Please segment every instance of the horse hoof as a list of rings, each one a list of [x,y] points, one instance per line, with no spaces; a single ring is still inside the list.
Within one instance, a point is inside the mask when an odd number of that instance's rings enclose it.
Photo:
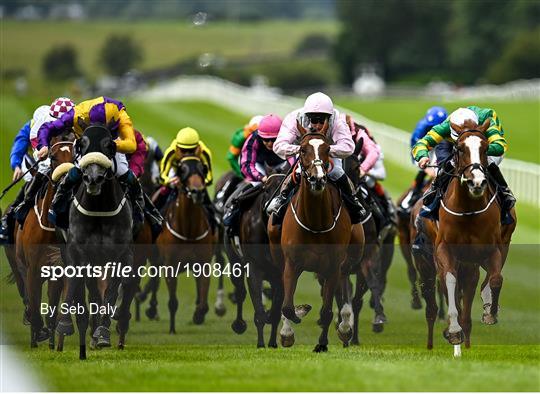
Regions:
[[[295,337],[293,333],[291,336],[287,336],[281,335],[281,343],[282,347],[292,347],[295,342]]]
[[[119,343],[118,345],[118,349],[120,350],[124,350],[124,344],[123,343]]]
[[[276,342],[274,341],[270,341],[268,344],[268,348],[274,348],[274,349],[278,348],[278,346]]]
[[[264,343],[260,344],[262,343],[258,343],[257,346],[258,350],[260,348],[265,348],[265,347]]]
[[[96,338],[92,337],[91,338],[90,343],[89,345],[91,350],[99,350],[99,348],[97,346],[97,342]]]
[[[222,306],[215,306],[215,314],[219,317],[223,317],[226,313],[226,309],[225,305],[220,305]]]
[[[317,344],[314,349],[313,352],[319,353],[323,352],[327,352],[328,350],[328,349],[327,345],[325,345]]]
[[[96,339],[96,347],[100,349],[102,348],[109,347],[111,346],[110,337],[110,331],[107,327],[101,326],[99,326],[96,330],[92,336]]]
[[[33,341],[31,341],[31,348],[37,348],[38,346],[37,342]]]
[[[146,300],[147,296],[148,295],[142,292],[140,292],[135,295],[135,301],[141,303],[142,303]]]
[[[157,312],[157,308],[147,308],[145,311],[145,313],[149,320],[159,320],[159,317]]]
[[[483,323],[487,325],[492,325],[497,324],[498,321],[496,316],[493,315],[489,313],[484,313],[481,320],[482,322]]]
[[[448,337],[447,339],[450,344],[454,345],[458,345],[464,342],[464,336],[463,331],[458,331],[460,332],[452,333],[448,333]]]
[[[204,323],[205,317],[205,313],[196,311],[193,316],[192,320],[194,324],[198,325],[202,325]]]
[[[36,338],[37,342],[42,342],[47,340],[50,338],[50,334],[48,329],[44,327],[42,327],[39,331]]]
[[[411,301],[411,308],[415,310],[417,310],[422,309],[422,305],[421,301],[418,296],[413,296],[413,298]]]
[[[376,323],[372,324],[372,331],[375,333],[382,333],[384,330],[384,324],[380,323]]]
[[[312,306],[308,304],[303,304],[295,306],[295,315],[302,319],[304,317],[312,310]]]
[[[352,329],[347,330],[349,331],[343,332],[342,332],[338,329],[337,333],[340,340],[343,343],[344,347],[347,347],[352,337]]]
[[[246,331],[247,327],[246,321],[238,319],[236,321],[235,319],[231,325],[232,330],[237,334],[242,334]]]
[[[173,335],[177,334],[176,333],[175,329],[170,329],[169,332],[169,334]]]
[[[354,338],[353,338],[350,343],[351,345],[355,345],[356,346],[360,345],[359,340]]]
[[[297,324],[301,322],[301,319],[296,315],[295,310],[294,308],[290,307],[283,307],[282,309],[282,313],[285,317],[286,318],[293,322]]]
[[[56,329],[56,332],[60,335],[69,336],[73,334],[74,334],[74,327],[70,317],[69,320],[66,322],[62,320],[58,321]]]

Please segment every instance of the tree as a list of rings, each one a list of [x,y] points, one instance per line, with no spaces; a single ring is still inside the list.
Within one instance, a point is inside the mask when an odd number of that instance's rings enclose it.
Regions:
[[[142,48],[128,35],[116,35],[112,34],[107,39],[101,50],[101,54],[100,58],[106,71],[112,75],[117,76],[121,76],[140,63],[143,57],[142,54]]]
[[[75,48],[69,44],[52,47],[45,55],[43,59],[42,68],[43,71],[47,80],[60,81],[79,76],[80,72],[77,63],[77,53]]]

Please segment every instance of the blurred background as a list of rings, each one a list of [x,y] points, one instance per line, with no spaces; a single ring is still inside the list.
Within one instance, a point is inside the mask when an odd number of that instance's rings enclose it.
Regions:
[[[232,311],[221,319],[210,313],[205,327],[189,325],[194,296],[192,279],[181,278],[179,336],[166,335],[167,297],[164,285],[160,291],[160,311],[164,321],[134,323],[129,335],[131,349],[121,353],[113,350],[91,353],[95,363],[74,364],[76,337],[67,338],[66,355],[28,347],[28,328],[21,325],[22,308],[14,286],[0,282],[0,331],[15,344],[38,377],[41,389],[78,391],[115,390],[343,390],[538,390],[540,328],[540,185],[540,0],[311,0],[192,0],[54,1],[0,0],[0,188],[6,187],[13,177],[8,162],[13,138],[39,105],[48,104],[57,96],[68,96],[76,102],[104,95],[123,100],[136,128],[166,148],[179,130],[187,125],[196,128],[213,153],[215,179],[229,169],[225,156],[233,132],[247,123],[252,115],[274,111],[281,116],[302,105],[305,96],[320,89],[369,128],[383,148],[388,176],[383,185],[395,199],[411,184],[417,171],[410,160],[408,136],[431,105],[443,105],[449,111],[471,104],[495,109],[503,124],[509,147],[502,169],[518,198],[518,222],[511,257],[505,268],[505,286],[502,296],[504,319],[495,329],[478,324],[482,302],[475,301],[474,350],[478,363],[447,364],[448,347],[439,336],[438,350],[427,356],[424,349],[425,324],[422,311],[412,311],[404,261],[396,250],[384,304],[390,321],[383,335],[369,332],[370,312],[361,315],[362,347],[340,352],[335,334],[331,333],[332,357],[324,361],[312,359],[311,345],[319,333],[313,312],[299,328],[294,351],[276,350],[276,356],[255,353],[251,303],[246,303],[247,332],[241,337],[231,333]],[[298,302],[310,302],[317,311],[320,301],[312,276],[304,274],[299,289]],[[3,210],[14,198],[18,185],[0,201]],[[384,363],[373,363],[365,354],[383,354]],[[4,279],[9,270],[1,252],[0,275]],[[301,372],[292,380],[290,370],[301,364]],[[120,364],[126,366],[119,374],[113,369]],[[432,379],[454,373],[447,379]],[[216,295],[212,282],[211,299]]]

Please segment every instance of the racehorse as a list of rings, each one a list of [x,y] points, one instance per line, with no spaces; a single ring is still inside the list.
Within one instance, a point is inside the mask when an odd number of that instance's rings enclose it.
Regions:
[[[449,325],[445,335],[449,342],[454,345],[454,356],[461,356],[461,344],[465,339],[465,347],[470,348],[470,336],[472,327],[471,314],[472,303],[479,277],[479,267],[481,266],[488,272],[481,295],[489,294],[489,308],[485,309],[483,319],[487,324],[496,324],[500,293],[503,280],[501,272],[507,255],[512,233],[516,227],[515,210],[511,213],[514,218],[514,223],[501,226],[501,215],[499,205],[496,201],[497,193],[490,185],[486,176],[488,141],[484,134],[489,126],[489,118],[480,126],[468,120],[464,126],[450,125],[459,133],[453,155],[455,169],[439,209],[439,226],[434,246],[434,253],[439,279],[447,293]]]
[[[85,299],[85,285],[88,286],[90,299],[99,302],[100,313],[97,317],[98,326],[91,336],[97,340],[98,347],[110,346],[110,313],[101,312],[101,308],[105,308],[109,311],[115,305],[120,283],[122,284],[122,300],[114,315],[118,319],[117,330],[119,334],[118,348],[123,349],[125,345],[125,337],[129,327],[130,314],[129,309],[138,284],[138,279],[133,269],[132,230],[133,226],[132,209],[120,184],[112,172],[112,161],[110,157],[114,156],[111,134],[107,127],[100,125],[91,125],[86,127],[82,137],[83,155],[79,162],[82,173],[82,183],[76,192],[69,211],[69,228],[67,234],[66,267],[76,267],[88,264],[106,268],[112,261],[124,267],[131,267],[131,275],[123,276],[109,275],[103,295],[98,294],[98,278],[83,275],[68,278],[66,304],[80,308],[75,317],[79,333],[80,359],[86,359],[86,332],[89,321],[89,313]],[[72,325],[67,316],[62,316],[57,331],[61,334],[72,334]]]
[[[382,332],[386,319],[382,302],[382,294],[384,290],[386,273],[390,265],[393,253],[389,253],[385,250],[387,246],[383,246],[383,242],[387,242],[386,239],[390,238],[390,243],[393,247],[393,234],[389,233],[381,240],[373,214],[370,212],[368,216],[361,222],[363,228],[365,240],[364,253],[362,257],[361,263],[355,273],[357,277],[354,295],[352,302],[354,320],[352,344],[359,344],[358,331],[358,319],[363,303],[363,297],[367,290],[371,290],[372,296],[372,303],[375,311],[375,315],[372,324],[373,331],[377,333]],[[343,168],[355,186],[357,197],[361,200],[366,207],[365,200],[368,192],[364,180],[360,178],[359,169],[361,164],[358,157],[362,148],[362,138],[355,144],[355,149],[352,155],[343,161]],[[338,300],[338,307],[341,306]]]
[[[267,227],[268,218],[264,208],[281,184],[285,175],[288,165],[288,161],[274,168],[266,166],[267,181],[249,189],[241,186],[230,198],[235,198],[240,194],[243,201],[239,203],[243,208],[240,217],[238,238],[226,235],[225,249],[230,263],[238,265],[249,273],[242,272],[247,278],[248,287],[254,310],[254,322],[257,329],[257,348],[265,347],[264,338],[264,325],[267,323],[272,325],[268,347],[277,348],[277,330],[281,316],[281,309],[283,298],[283,287],[281,277],[281,272],[272,262],[268,244]],[[238,315],[233,324],[233,330],[238,333],[242,333],[245,325],[241,316],[243,297],[245,291],[243,276],[239,277],[232,277],[235,288]],[[264,309],[262,294],[264,279],[271,284],[272,306],[268,313]]]
[[[338,190],[332,185],[327,185],[327,174],[330,170],[329,145],[326,133],[328,129],[328,121],[326,121],[321,132],[308,132],[297,121],[297,127],[301,135],[299,155],[299,164],[301,172],[300,186],[287,208],[281,230],[269,221],[268,232],[273,260],[283,273],[284,297],[282,312],[285,318],[297,324],[302,320],[295,312],[293,299],[299,275],[304,271],[316,272],[323,281],[322,297],[323,303],[320,313],[320,323],[322,330],[318,343],[314,348],[314,352],[326,352],[328,343],[328,329],[333,317],[332,306],[337,286],[343,286],[340,293],[344,298],[340,314],[344,323],[339,328],[341,338],[344,343],[349,341],[352,336],[352,309],[349,297],[347,274],[359,264],[363,252],[364,240],[363,228],[360,224],[352,226],[347,210],[342,208],[343,203]]]
[[[416,238],[417,234],[414,221],[411,222],[411,217],[414,218],[417,216],[412,214],[413,207],[407,215],[400,211],[397,217],[397,228],[398,232],[400,249],[407,266],[407,273],[409,281],[411,285],[411,305],[412,309],[422,309],[422,304],[419,295],[417,284],[417,263],[413,262],[413,259],[411,246]],[[438,312],[438,318],[442,320],[445,316],[444,296],[440,285],[437,288],[439,297]],[[402,194],[395,203],[400,207],[406,199],[412,194],[412,186]],[[430,187],[431,179],[422,186],[422,194]],[[419,211],[419,209],[415,209],[416,215]]]
[[[41,266],[61,264],[60,251],[58,247],[53,245],[58,243],[54,226],[49,223],[47,213],[54,195],[56,182],[62,178],[73,165],[74,153],[73,142],[75,138],[73,132],[52,139],[49,157],[51,161],[51,167],[52,171],[44,193],[37,193],[34,208],[29,212],[21,229],[16,228],[16,258],[20,267],[22,267],[26,293],[31,330],[30,343],[31,347],[37,347],[38,342],[49,339],[49,347],[54,350],[55,344],[55,337],[54,333],[59,303],[63,286],[63,280],[48,280],[48,305],[55,310],[46,314],[47,324],[48,329],[44,329],[40,306],[43,280],[41,276]]]
[[[173,275],[167,274],[166,281],[169,293],[169,300],[170,326],[169,333],[175,334],[175,315],[178,308],[178,300],[176,295],[177,279],[177,274],[189,268],[195,278],[197,291],[196,307],[193,317],[194,324],[202,324],[208,311],[208,294],[210,283],[210,277],[212,270],[206,270],[203,266],[210,266],[217,237],[216,232],[212,229],[202,204],[205,197],[205,169],[199,157],[193,154],[183,154],[180,160],[177,173],[179,177],[176,200],[168,205],[165,212],[165,225],[163,230],[156,240],[159,251],[161,266],[172,268]]]

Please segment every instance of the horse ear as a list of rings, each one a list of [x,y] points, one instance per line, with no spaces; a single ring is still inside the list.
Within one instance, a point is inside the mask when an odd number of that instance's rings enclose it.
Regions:
[[[481,131],[485,133],[489,127],[491,122],[491,118],[487,118],[483,123],[481,126],[479,126],[478,130]]]
[[[328,118],[326,118],[323,127],[321,131],[321,134],[324,134],[326,136],[327,133],[329,128],[329,122]]]
[[[450,122],[451,128],[457,132],[459,134],[463,132],[464,128],[463,126],[459,126],[454,123]]]
[[[78,125],[83,132],[88,128],[89,124],[85,122],[85,121],[82,117],[78,117],[77,120]]]
[[[298,119],[297,120],[297,128],[300,133],[302,136],[306,134],[307,132],[307,130],[303,127]]]

